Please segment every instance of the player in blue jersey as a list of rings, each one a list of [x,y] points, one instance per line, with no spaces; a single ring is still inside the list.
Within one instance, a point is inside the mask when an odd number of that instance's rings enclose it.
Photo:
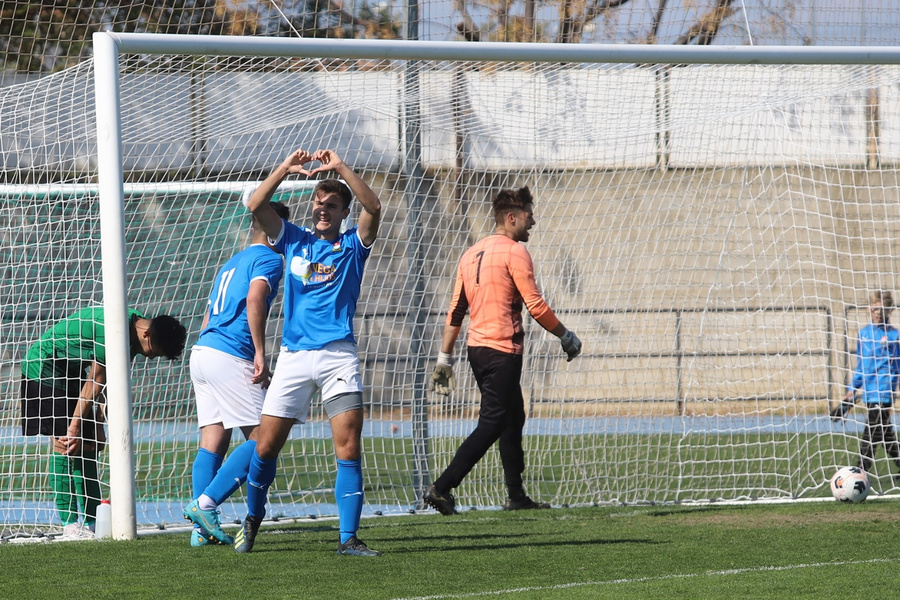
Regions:
[[[190,370],[195,393],[200,434],[200,445],[192,467],[193,500],[184,510],[185,517],[196,524],[191,536],[191,545],[196,547],[210,543],[231,544],[233,540],[221,530],[216,508],[235,491],[246,479],[265,394],[271,375],[265,349],[266,324],[271,305],[277,294],[284,270],[283,256],[274,250],[255,217],[251,217],[251,245],[231,258],[219,271],[214,281],[199,338],[191,351]],[[239,428],[250,443],[235,450],[223,465],[234,427]],[[280,219],[289,219],[289,209],[284,205],[274,201],[270,206]]]
[[[867,410],[867,417],[860,443],[858,466],[868,472],[874,465],[875,446],[882,443],[886,452],[900,469],[900,446],[891,419],[893,396],[900,387],[900,331],[888,323],[893,309],[893,294],[889,291],[875,291],[870,294],[869,309],[871,322],[859,331],[856,353],[857,360],[852,380],[841,403],[831,411],[832,420],[840,420],[854,406],[857,390],[861,391],[863,403]],[[900,481],[900,473],[896,477]]]
[[[320,150],[312,154],[302,149],[292,152],[252,194],[248,206],[286,261],[284,308],[285,314],[282,347],[264,404],[260,427],[247,481],[248,514],[233,543],[237,553],[251,551],[261,521],[265,514],[266,494],[276,474],[276,460],[295,422],[305,422],[313,395],[319,390],[330,423],[337,462],[335,489],[340,529],[339,555],[380,556],[357,538],[363,502],[363,481],[361,467],[361,435],[363,423],[362,386],[353,320],[360,291],[364,266],[377,235],[382,205],[370,187],[332,150]],[[278,186],[289,174],[313,175],[329,171],[347,183],[332,179],[321,180],[316,186],[311,205],[312,228],[304,228],[285,222],[271,209],[270,199]],[[362,206],[356,226],[341,233],[341,223],[350,213],[350,203],[354,194]],[[308,171],[303,165],[318,161],[321,165]]]

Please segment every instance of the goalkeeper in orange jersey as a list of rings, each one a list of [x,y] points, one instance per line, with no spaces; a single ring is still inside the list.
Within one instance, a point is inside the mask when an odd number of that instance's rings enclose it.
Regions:
[[[460,446],[448,467],[425,492],[422,500],[445,516],[456,513],[452,492],[494,443],[498,442],[508,495],[503,510],[550,508],[549,504],[535,501],[525,493],[522,477],[525,465],[522,438],[526,417],[520,380],[523,366],[524,336],[522,312],[523,303],[537,323],[559,338],[569,362],[580,353],[582,345],[577,336],[563,325],[543,298],[535,282],[532,258],[523,244],[528,241],[530,229],[535,225],[532,196],[527,186],[517,190],[502,190],[493,201],[493,212],[496,223],[494,234],[476,243],[464,253],[459,263],[456,279],[437,363],[429,387],[439,394],[448,395],[454,386],[452,354],[465,314],[471,315],[467,338],[468,359],[481,393],[480,414],[476,428]]]

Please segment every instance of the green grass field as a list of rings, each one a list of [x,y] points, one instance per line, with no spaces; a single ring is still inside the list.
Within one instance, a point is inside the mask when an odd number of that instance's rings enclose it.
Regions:
[[[826,483],[838,464],[848,464],[859,445],[855,436],[823,435],[744,434],[739,440],[726,436],[693,435],[687,436],[657,435],[650,436],[596,435],[525,436],[525,445],[529,463],[528,489],[543,499],[579,506],[596,502],[678,502],[707,499],[710,491],[722,490],[725,498],[752,498],[783,497],[785,490],[800,498],[824,497],[830,495]],[[195,443],[135,443],[136,491],[142,501],[187,501],[191,494],[190,468],[196,451]],[[368,438],[364,455],[364,476],[368,503],[405,506],[415,504],[411,438]],[[281,453],[279,471],[273,489],[277,492],[288,490],[323,490],[321,501],[333,502],[330,490],[335,473],[331,440],[317,439],[291,440]],[[19,459],[15,447],[0,447],[0,456],[12,456],[8,489],[46,490],[46,457],[29,454]],[[895,484],[883,452],[879,450],[876,468],[868,474],[876,494],[890,492]],[[432,452],[443,460],[432,459],[431,473],[439,473],[463,439],[459,438],[432,439]],[[458,495],[465,497],[478,493],[472,477],[463,482]],[[489,479],[496,482],[496,498],[502,497],[501,480],[491,473]],[[492,449],[487,458],[496,462],[496,449]],[[108,475],[101,469],[101,481],[108,481]]]
[[[837,465],[850,464],[859,445],[856,436],[820,435],[746,434],[740,437],[704,435],[674,436],[582,435],[526,436],[524,441],[529,470],[526,474],[527,488],[537,497],[575,506],[601,502],[682,502],[708,498],[719,489],[726,498],[761,498],[784,497],[784,490],[803,498],[831,497],[827,484]],[[408,438],[369,438],[365,440],[364,469],[366,498],[369,503],[406,506],[415,504],[413,480],[413,441]],[[188,499],[191,493],[189,471],[196,446],[150,445],[137,444],[135,454],[138,489],[145,499]],[[335,475],[331,440],[302,439],[290,441],[282,452],[274,490],[327,490],[316,497],[325,502],[333,501],[330,489]],[[875,468],[868,474],[875,494],[890,493],[896,484],[883,450],[878,450]],[[463,438],[442,438],[431,440],[433,454],[442,456],[441,462],[433,458],[430,467],[433,475],[441,472]],[[479,493],[471,475],[462,484],[457,494],[466,498]],[[501,478],[489,473],[488,479],[494,482],[494,502],[504,494]],[[182,477],[161,478],[157,475],[176,465],[186,474]],[[500,456],[494,447],[481,465]]]
[[[0,545],[0,599],[54,598],[128,599],[211,598],[339,598],[382,599],[499,597],[533,600],[603,598],[771,598],[892,597],[900,585],[900,504],[890,500],[869,500],[859,505],[821,502],[743,506],[609,506],[514,513],[476,510],[452,517],[429,514],[365,519],[359,537],[386,554],[378,559],[336,556],[337,522],[323,520],[263,527],[253,552],[242,556],[223,546],[190,549],[186,532],[142,536],[133,541],[81,542]]]

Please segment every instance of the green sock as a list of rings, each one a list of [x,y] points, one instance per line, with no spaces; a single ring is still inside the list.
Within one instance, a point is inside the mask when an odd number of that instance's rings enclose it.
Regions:
[[[53,453],[50,458],[50,483],[59,517],[64,526],[78,521],[78,506],[74,480],[70,468],[70,459],[62,454]]]
[[[97,509],[101,501],[101,489],[98,472],[96,453],[85,453],[78,462],[78,472],[81,477],[76,477],[76,481],[80,480],[82,489],[81,496],[85,517],[84,524],[92,527],[96,520],[96,515]]]

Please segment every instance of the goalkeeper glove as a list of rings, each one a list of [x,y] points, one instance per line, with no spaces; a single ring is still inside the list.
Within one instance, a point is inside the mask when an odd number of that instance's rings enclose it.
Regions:
[[[579,338],[571,330],[567,330],[560,338],[560,341],[562,348],[568,356],[567,362],[572,360],[581,353],[582,344]]]
[[[830,417],[833,421],[837,421],[843,418],[854,406],[854,402],[849,402],[844,400],[832,409],[830,413]]]
[[[429,386],[430,390],[435,392],[441,395],[448,396],[455,385],[453,371],[453,360],[450,354],[439,352],[437,364],[432,375]]]

